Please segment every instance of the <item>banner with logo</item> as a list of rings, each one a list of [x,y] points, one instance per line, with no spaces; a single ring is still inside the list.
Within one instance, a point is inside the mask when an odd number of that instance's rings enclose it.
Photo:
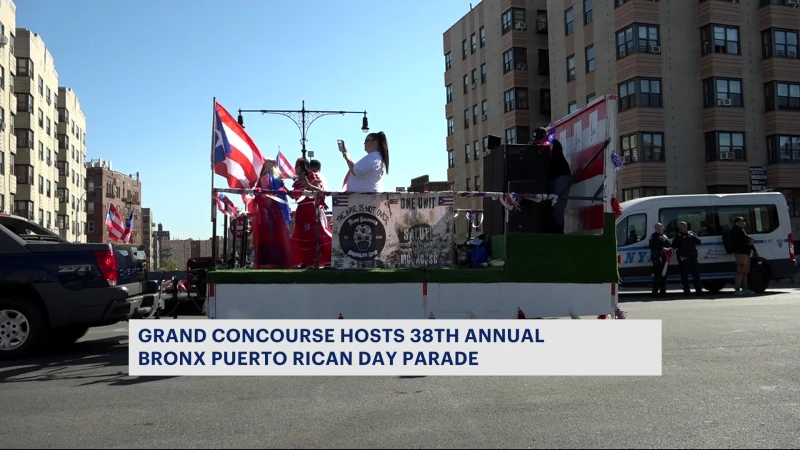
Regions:
[[[338,269],[373,268],[434,268],[453,267],[452,227],[454,212],[454,199],[452,194],[419,194],[336,194],[333,198],[333,235],[332,266]]]

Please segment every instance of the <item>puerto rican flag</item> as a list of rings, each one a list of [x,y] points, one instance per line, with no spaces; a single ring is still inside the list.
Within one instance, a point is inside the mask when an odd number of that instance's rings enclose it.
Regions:
[[[288,159],[287,159],[280,150],[276,158],[277,167],[280,172],[283,179],[290,179],[296,176],[296,173],[294,167]]]
[[[237,217],[239,213],[238,209],[228,197],[220,193],[215,198],[219,211],[228,216],[233,217]]]
[[[123,233],[122,240],[123,243],[130,243],[132,238],[132,234],[135,226],[134,223],[134,211],[131,211],[125,225],[125,229]]]
[[[127,230],[120,213],[113,204],[109,203],[106,219],[106,223],[108,230],[108,235],[111,240],[115,242],[123,241],[123,237],[125,236]]]
[[[592,197],[599,193],[601,197],[610,198],[613,193],[614,173],[606,174],[606,163],[611,157],[611,153],[615,148],[616,123],[612,123],[607,119],[616,117],[612,108],[616,108],[616,96],[606,96],[592,102],[585,107],[554,123],[548,131],[548,140],[559,139],[572,173],[572,183],[568,195],[579,197]],[[565,214],[565,234],[595,234],[604,232],[604,212],[612,212],[610,202],[582,200],[569,200]],[[610,143],[605,144],[610,137]]]
[[[262,170],[264,160],[256,145],[245,131],[230,114],[217,102],[215,106],[214,117],[214,148],[212,159],[214,173],[226,179],[230,188],[251,189],[256,186]],[[247,201],[243,194],[243,200]]]

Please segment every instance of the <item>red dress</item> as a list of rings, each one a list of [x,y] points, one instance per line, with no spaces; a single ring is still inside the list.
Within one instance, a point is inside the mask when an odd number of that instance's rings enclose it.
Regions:
[[[279,196],[273,194],[269,196],[262,194],[255,197],[248,205],[248,212],[251,217],[253,225],[254,268],[263,268],[284,269],[289,268],[291,263],[290,256],[290,236],[285,216],[282,210]],[[265,190],[277,190],[284,185],[280,180],[276,180],[270,175],[265,175],[259,181],[258,187]]]
[[[291,266],[296,267],[314,267],[316,263],[316,235],[315,228],[319,216],[319,266],[330,265],[332,249],[332,233],[324,211],[328,208],[324,202],[324,196],[320,196],[315,206],[314,197],[306,197],[301,200],[296,209],[294,227],[291,239]],[[305,188],[299,180],[293,186],[292,198],[300,199]],[[314,186],[321,187],[323,182],[316,173],[308,173],[307,181]]]

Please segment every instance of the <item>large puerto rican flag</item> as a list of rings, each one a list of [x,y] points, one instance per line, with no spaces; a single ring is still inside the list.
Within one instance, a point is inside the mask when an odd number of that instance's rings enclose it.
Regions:
[[[251,189],[256,186],[263,166],[264,160],[256,145],[245,131],[230,114],[216,101],[214,115],[214,149],[212,162],[215,174],[219,175],[226,179],[230,188]]]
[[[548,133],[560,141],[572,173],[572,184],[568,195],[575,197],[593,197],[598,194],[601,199],[605,197],[608,201],[569,200],[565,214],[565,234],[596,234],[604,232],[604,212],[610,212],[610,198],[613,193],[615,171],[609,170],[606,174],[606,166],[611,156],[611,152],[615,150],[616,126],[614,122],[616,107],[616,96],[606,96],[596,100],[579,110],[551,125]],[[611,139],[607,147],[605,141]]]

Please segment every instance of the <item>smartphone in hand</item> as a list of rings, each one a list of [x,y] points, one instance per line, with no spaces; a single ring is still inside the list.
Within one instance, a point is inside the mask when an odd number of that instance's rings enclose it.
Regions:
[[[337,140],[338,147],[340,152],[344,153],[346,150],[345,146],[344,141],[340,139],[341,140]]]

